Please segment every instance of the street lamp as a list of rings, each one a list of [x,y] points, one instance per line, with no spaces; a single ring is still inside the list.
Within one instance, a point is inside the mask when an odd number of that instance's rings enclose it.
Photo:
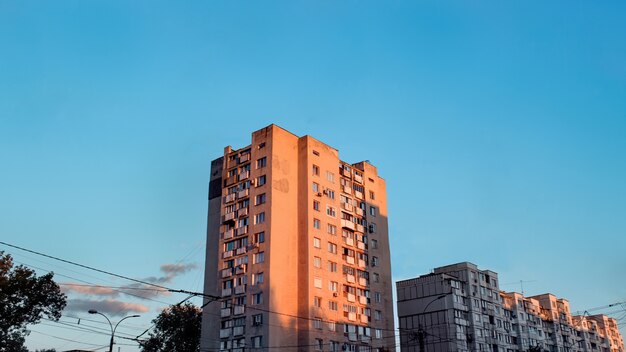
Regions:
[[[103,316],[108,322],[110,326],[111,330],[111,337],[110,341],[109,352],[113,351],[114,338],[115,332],[119,324],[126,319],[140,317],[140,315],[133,315],[127,316],[123,318],[113,327],[113,326],[110,320],[107,316],[102,313],[97,311],[97,310],[92,309],[87,312],[90,314],[98,314]]]
[[[417,335],[419,343],[419,348],[420,352],[424,352],[425,348],[425,333],[423,330],[422,325],[423,324],[419,323],[418,328],[418,333]],[[427,304],[426,305],[423,309],[421,314],[423,315],[426,311],[429,306],[434,302],[447,296],[447,294],[443,294],[436,297]]]

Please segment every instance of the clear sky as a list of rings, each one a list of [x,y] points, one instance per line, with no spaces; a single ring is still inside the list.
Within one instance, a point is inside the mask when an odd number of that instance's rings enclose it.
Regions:
[[[622,1],[185,1],[32,1],[0,0],[0,240],[138,279],[154,278],[180,289],[201,290],[210,160],[220,156],[226,144],[237,148],[250,144],[250,133],[273,122],[298,135],[308,134],[340,150],[341,159],[351,162],[369,159],[387,181],[393,274],[395,279],[414,277],[453,262],[470,261],[499,273],[502,290],[520,290],[519,279],[528,295],[550,292],[569,299],[575,311],[626,301],[626,4]],[[31,348],[95,348],[108,344],[108,337],[76,329],[77,318],[101,330],[103,318],[84,313],[90,305],[114,314],[141,312],[142,318],[123,322],[119,331],[134,337],[147,328],[161,307],[184,300],[184,294],[160,295],[147,300],[119,293],[74,288],[63,328],[49,322],[34,327],[28,343]],[[0,246],[19,262],[57,273],[57,281],[125,286],[128,282]],[[132,346],[120,346],[122,351],[136,351]]]

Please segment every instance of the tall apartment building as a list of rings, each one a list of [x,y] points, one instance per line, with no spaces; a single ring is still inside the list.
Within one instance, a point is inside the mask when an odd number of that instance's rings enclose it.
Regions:
[[[367,162],[351,164],[341,161],[337,150],[309,136],[299,137],[273,124],[253,133],[250,145],[239,149],[225,148],[224,155],[211,163],[204,293],[218,298],[216,302],[208,303],[203,310],[201,351],[385,351],[395,344],[385,182],[377,173],[377,169]]]
[[[415,351],[421,352],[440,351],[476,351],[511,352],[515,351],[584,352],[624,352],[624,344],[615,319],[602,315],[571,316],[568,301],[549,294],[526,297],[518,293],[499,291],[497,272],[482,270],[472,263],[464,262],[434,269],[432,273],[412,279],[397,282],[398,311],[402,352]]]

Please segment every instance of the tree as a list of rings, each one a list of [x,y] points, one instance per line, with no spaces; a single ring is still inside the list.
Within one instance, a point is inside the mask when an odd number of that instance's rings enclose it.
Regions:
[[[53,273],[49,273],[40,277],[36,276],[35,272],[21,265],[13,268],[13,260],[11,256],[0,250],[0,352],[16,352],[27,351],[24,345],[25,338],[28,334],[27,325],[37,323],[45,316],[57,322],[66,304],[66,296],[61,292],[59,287],[53,280]]]
[[[188,302],[184,304],[173,305],[164,310],[152,321],[155,326],[154,330],[150,333],[148,339],[140,343],[143,352],[163,352],[167,351],[188,352],[197,352],[200,350],[201,314],[201,310],[191,303]]]

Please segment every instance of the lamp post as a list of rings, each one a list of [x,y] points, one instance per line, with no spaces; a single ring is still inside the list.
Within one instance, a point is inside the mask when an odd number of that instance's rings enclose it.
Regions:
[[[113,326],[110,320],[107,316],[102,313],[97,311],[97,310],[92,309],[87,312],[90,314],[98,314],[103,316],[108,322],[110,326],[111,330],[111,337],[110,341],[109,352],[113,351],[114,338],[115,332],[119,324],[126,319],[140,317],[140,315],[133,315],[127,316],[123,318],[113,327]]]
[[[425,348],[425,333],[423,330],[421,322],[418,326],[418,333],[417,335],[419,343],[419,348],[420,352],[424,352]],[[434,302],[447,296],[447,294],[443,294],[436,297],[432,300],[424,307],[422,311],[422,315],[426,312],[427,308]]]

